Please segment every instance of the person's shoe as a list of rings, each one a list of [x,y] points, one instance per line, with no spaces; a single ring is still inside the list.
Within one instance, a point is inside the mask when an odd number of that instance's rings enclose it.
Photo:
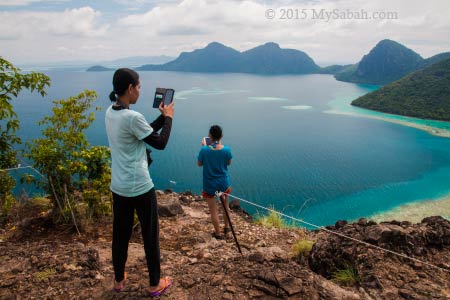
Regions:
[[[164,282],[163,286],[156,290],[150,290],[148,287],[146,290],[148,294],[148,296],[153,297],[157,297],[162,295],[171,287],[173,283],[173,279],[169,277],[166,276],[166,277],[161,278],[160,282],[163,281],[165,281]]]
[[[122,281],[118,282],[114,280],[114,288],[113,288],[115,292],[121,292],[125,287],[125,281],[126,283],[128,273],[126,272],[124,272],[124,277]]]
[[[217,232],[213,232],[212,235],[215,239],[219,240],[223,240],[224,238],[224,236],[216,233]]]

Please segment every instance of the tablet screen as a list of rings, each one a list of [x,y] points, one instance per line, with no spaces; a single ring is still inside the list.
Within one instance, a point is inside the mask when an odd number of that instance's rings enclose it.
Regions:
[[[174,91],[173,89],[167,89],[165,93],[164,100],[164,105],[168,105],[173,101]]]

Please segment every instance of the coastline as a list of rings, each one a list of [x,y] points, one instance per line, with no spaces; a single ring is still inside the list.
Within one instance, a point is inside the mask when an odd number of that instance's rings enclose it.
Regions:
[[[330,110],[324,111],[324,113],[352,116],[357,117],[363,117],[375,119],[413,128],[424,131],[432,135],[444,138],[450,138],[449,122],[419,119],[403,116],[379,112],[357,107],[351,105],[352,98],[337,98],[329,103]],[[438,215],[450,220],[450,193],[442,197],[434,199],[425,199],[401,205],[384,212],[374,214],[367,217],[377,222],[396,220],[402,220],[409,221],[413,223],[420,223],[423,218]],[[422,124],[426,122],[433,124]]]
[[[427,125],[419,124],[412,121],[410,122],[405,120],[401,120],[380,116],[373,115],[362,113],[354,112],[350,112],[335,110],[329,110],[325,111],[325,113],[333,114],[346,115],[360,117],[365,117],[380,120],[397,124],[404,126],[410,127],[425,131],[430,134],[436,136],[446,138],[450,138],[450,131],[445,129]]]
[[[372,215],[367,218],[373,220],[378,223],[384,221],[400,220],[405,221],[409,221],[413,223],[420,223],[423,218],[431,216],[441,216],[446,219],[450,220],[450,194],[445,196],[437,199],[428,199],[416,202],[414,202],[402,205],[388,211]]]

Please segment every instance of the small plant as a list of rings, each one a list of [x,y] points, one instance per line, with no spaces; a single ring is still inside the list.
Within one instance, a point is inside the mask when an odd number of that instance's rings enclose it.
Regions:
[[[54,268],[48,268],[44,270],[39,272],[35,273],[35,277],[40,280],[45,280],[52,276],[56,274],[56,269]]]
[[[304,239],[297,241],[293,246],[293,250],[294,256],[297,256],[308,255],[310,251],[311,251],[314,244],[314,241]]]
[[[50,209],[51,207],[51,202],[49,198],[41,196],[37,196],[28,200],[25,204],[26,205],[38,207],[40,209]]]
[[[2,204],[1,211],[2,212],[0,215],[7,216],[13,207],[16,203],[16,199],[10,194],[7,194],[4,198],[4,200]]]
[[[256,223],[261,225],[267,228],[285,228],[289,226],[285,222],[280,215],[273,211],[270,212],[270,213],[266,215],[262,215],[258,214],[256,218]]]
[[[346,264],[343,269],[338,269],[334,272],[333,272],[331,277],[332,281],[340,285],[347,286],[353,286],[359,283],[361,279],[360,278],[356,269],[350,265]]]

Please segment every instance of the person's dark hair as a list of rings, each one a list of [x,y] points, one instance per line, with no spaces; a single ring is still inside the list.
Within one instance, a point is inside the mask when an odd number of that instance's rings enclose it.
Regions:
[[[211,136],[214,140],[215,141],[219,141],[222,137],[223,136],[222,132],[222,128],[218,125],[213,125],[212,127],[211,125],[209,132]]]
[[[133,87],[137,85],[139,81],[139,76],[137,72],[131,69],[125,68],[121,68],[116,70],[113,76],[113,91],[111,92],[109,97],[111,101],[115,101],[117,100],[117,96],[121,96],[125,93],[131,83]]]

